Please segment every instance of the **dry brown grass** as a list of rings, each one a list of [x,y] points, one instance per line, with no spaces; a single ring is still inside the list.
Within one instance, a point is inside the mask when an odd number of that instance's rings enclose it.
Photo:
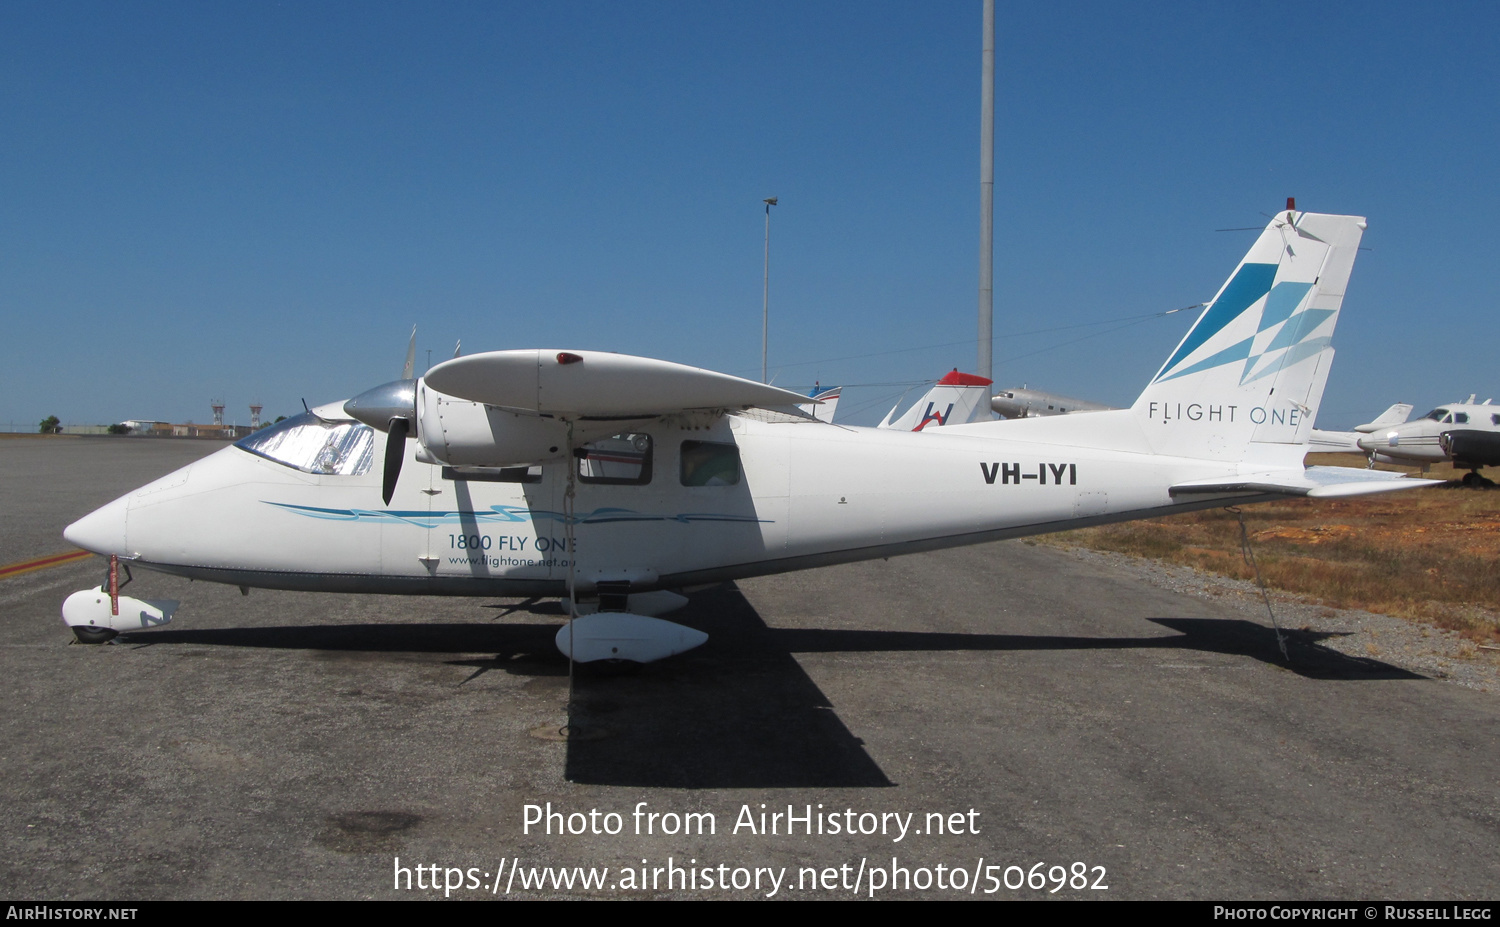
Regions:
[[[1314,598],[1326,605],[1390,614],[1457,630],[1476,642],[1500,643],[1500,491],[1442,487],[1345,500],[1296,500],[1244,507],[1245,522],[1263,579],[1270,588]],[[1221,509],[1075,531],[1054,536],[1055,542],[1160,559],[1240,579],[1254,580],[1254,572],[1242,556],[1237,516]],[[1309,463],[1361,464],[1363,459],[1350,455],[1318,455]],[[1433,468],[1431,478],[1452,479],[1451,467]]]

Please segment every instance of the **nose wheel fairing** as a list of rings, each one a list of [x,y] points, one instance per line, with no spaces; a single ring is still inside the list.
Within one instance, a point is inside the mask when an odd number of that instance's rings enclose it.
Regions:
[[[67,598],[62,607],[62,619],[73,631],[81,643],[102,643],[122,632],[148,629],[169,623],[180,603],[175,600],[147,600],[121,595],[112,597],[107,589],[102,587],[77,591]]]

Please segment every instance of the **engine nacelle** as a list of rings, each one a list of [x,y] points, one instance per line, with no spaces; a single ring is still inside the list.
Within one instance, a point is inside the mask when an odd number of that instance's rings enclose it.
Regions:
[[[1500,466],[1500,433],[1467,429],[1447,431],[1441,434],[1439,440],[1440,445],[1456,465],[1477,467],[1486,466]]]
[[[568,454],[569,424],[564,420],[532,413],[514,412],[477,402],[455,398],[432,389],[422,383],[417,390],[417,438],[431,461],[456,466],[489,467],[494,468],[530,465],[563,458]],[[647,421],[639,420],[578,421],[573,423],[573,442],[578,445],[627,430],[633,422]]]
[[[566,456],[568,433],[566,423],[552,418],[510,412],[475,402],[457,399],[422,386],[418,391],[418,437],[422,445],[437,461],[455,466],[509,467],[533,464]]]

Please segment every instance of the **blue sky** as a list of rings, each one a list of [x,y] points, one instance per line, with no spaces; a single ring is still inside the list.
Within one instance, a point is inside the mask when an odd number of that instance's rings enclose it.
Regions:
[[[765,198],[773,195],[770,359],[775,382],[792,388],[853,383],[844,403],[866,423],[882,415],[907,383],[974,366],[978,238],[979,2],[531,3],[7,3],[0,9],[0,310],[5,332],[0,422],[109,422],[131,417],[207,421],[214,396],[242,423],[257,398],[271,417],[356,393],[397,376],[411,325],[418,325],[419,367],[452,353],[533,346],[633,352],[758,378]],[[1320,425],[1351,426],[1402,400],[1425,408],[1476,392],[1498,395],[1496,105],[1500,98],[1493,47],[1500,7],[1482,3],[1404,4],[1002,3],[998,12],[995,379],[1118,404],[1130,402],[1191,323],[1191,314],[1138,318],[1210,299],[1255,236],[1215,229],[1262,225],[1293,194],[1302,209],[1366,215],[1371,223],[1346,301]]]

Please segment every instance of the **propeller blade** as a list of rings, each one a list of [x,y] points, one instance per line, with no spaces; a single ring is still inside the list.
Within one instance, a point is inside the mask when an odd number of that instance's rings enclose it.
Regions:
[[[403,380],[409,380],[413,378],[415,351],[416,325],[414,325],[410,340],[401,378]]]
[[[388,505],[393,495],[404,460],[406,440],[410,425],[408,419],[399,417],[390,419],[388,427],[388,438],[385,451],[382,490],[383,501]]]

